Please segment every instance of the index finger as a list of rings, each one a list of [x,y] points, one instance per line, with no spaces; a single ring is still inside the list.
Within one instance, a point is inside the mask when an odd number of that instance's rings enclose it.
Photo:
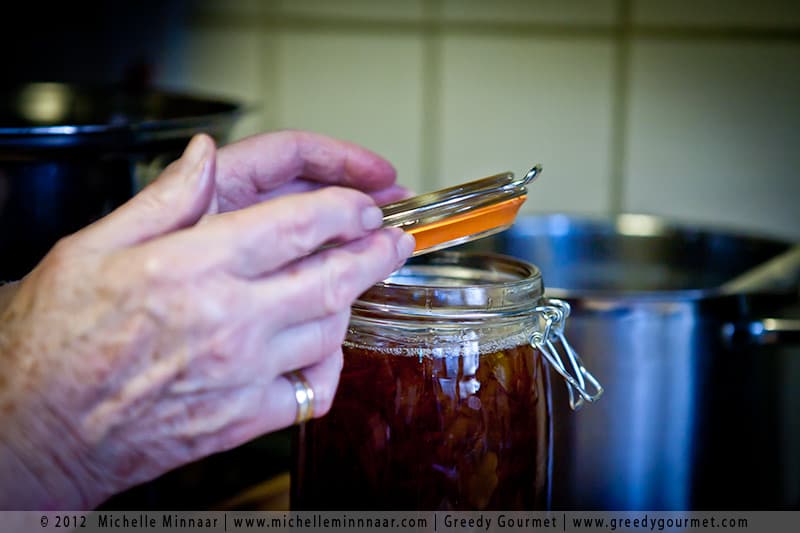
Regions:
[[[240,208],[251,204],[253,199],[298,177],[324,184],[345,186],[366,192],[377,191],[392,186],[396,179],[396,171],[390,163],[378,155],[356,144],[305,131],[286,130],[252,136],[224,147],[218,151],[217,184],[222,210]]]
[[[169,234],[139,247],[139,251],[146,258],[154,258],[158,260],[141,259],[152,266],[170,265],[170,271],[182,276],[214,269],[224,270],[233,275],[245,278],[255,278],[315,252],[326,244],[347,242],[358,239],[379,228],[382,222],[382,213],[368,196],[352,189],[337,187],[326,187],[316,191],[286,196],[251,206],[247,208],[207,218],[204,223]]]

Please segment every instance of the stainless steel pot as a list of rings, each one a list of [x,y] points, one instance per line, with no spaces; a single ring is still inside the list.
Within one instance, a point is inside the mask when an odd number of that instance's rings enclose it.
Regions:
[[[578,413],[569,413],[564,388],[554,387],[554,509],[734,509],[797,508],[800,504],[800,353],[797,346],[775,344],[785,332],[769,331],[780,323],[761,320],[766,317],[800,316],[797,279],[747,293],[723,291],[727,282],[789,249],[791,243],[675,224],[655,217],[628,215],[608,220],[559,215],[521,217],[508,232],[469,246],[518,256],[541,268],[548,296],[563,298],[573,306],[566,334],[606,390],[602,399]],[[782,325],[790,330],[798,322],[785,321]]]
[[[86,87],[55,83],[29,83],[0,89],[0,259],[0,280],[16,279],[27,273],[59,238],[88,224],[124,202],[144,183],[159,173],[164,166],[179,156],[193,134],[204,131],[223,143],[241,109],[234,103],[151,90],[131,91],[116,87]]]

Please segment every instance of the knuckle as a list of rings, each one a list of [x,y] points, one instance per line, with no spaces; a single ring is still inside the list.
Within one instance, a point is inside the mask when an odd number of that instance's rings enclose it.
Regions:
[[[76,245],[74,236],[69,236],[63,237],[55,243],[47,255],[48,261],[55,266],[62,266],[71,260],[74,254],[74,249]]]
[[[157,186],[155,183],[146,188],[137,196],[136,200],[144,211],[151,213],[170,213],[174,210],[173,200],[163,187]],[[179,172],[176,170],[169,169],[165,174],[169,172]],[[162,177],[166,177],[164,174]]]
[[[371,201],[367,195],[354,189],[334,185],[323,188],[315,192],[326,200],[333,201],[342,207],[357,207],[361,204]]]
[[[158,286],[173,278],[172,268],[167,257],[152,247],[146,247],[142,249],[120,254],[114,254],[107,264],[115,270],[109,274],[116,278],[121,276],[128,277],[141,286]]]
[[[316,246],[318,238],[317,236],[318,226],[315,212],[309,204],[300,202],[296,202],[291,207],[291,212],[286,216],[281,218],[280,223],[277,225],[278,237],[289,246],[293,255],[298,256],[304,255],[312,251]]]
[[[379,256],[384,263],[390,273],[397,265],[400,260],[400,258],[394,239],[387,233],[381,231],[378,237],[378,242]]]
[[[141,273],[146,280],[155,281],[159,280],[163,275],[165,268],[164,262],[161,259],[157,254],[148,253],[142,256],[140,265]]]
[[[323,308],[327,314],[334,314],[349,308],[357,295],[355,288],[358,286],[359,274],[358,264],[354,261],[330,261],[328,267],[324,268],[325,276],[323,279],[323,293],[322,298]]]
[[[39,279],[52,286],[57,287],[74,283],[74,276],[79,272],[81,263],[85,261],[77,248],[77,242],[73,236],[68,236],[60,239],[50,250],[40,263],[35,269],[36,273]]]
[[[325,142],[321,142],[321,138],[313,134],[306,132],[296,132],[294,136],[296,149],[296,153],[301,162],[303,172],[315,175],[334,176],[339,177],[345,175],[345,167],[346,163],[345,159],[336,147]]]
[[[321,321],[317,322],[319,329],[318,340],[319,338],[318,349],[320,354],[329,354],[340,348],[344,339],[346,333],[350,315],[348,311],[338,313]]]
[[[315,386],[314,390],[315,394],[314,401],[314,416],[317,418],[326,415],[330,410],[333,404],[339,381],[339,372],[335,372]],[[341,349],[329,357],[335,357],[341,360],[342,356]]]
[[[356,190],[337,186],[327,186],[313,192],[313,202],[319,206],[315,213],[323,213],[323,209],[328,212],[322,217],[336,227],[327,227],[327,232],[334,234],[341,234],[346,233],[355,228],[360,228],[360,214],[362,208],[371,203],[371,199],[366,195]]]
[[[312,192],[297,195],[287,201],[283,207],[284,211],[282,216],[278,217],[275,227],[276,241],[284,243],[290,253],[296,257],[303,256],[316,250],[332,237],[351,235],[360,233],[361,223],[360,216],[362,208],[372,202],[366,194],[354,190],[332,186]]]
[[[336,387],[338,384],[338,378],[335,385],[321,387],[319,391],[316,391],[315,402],[314,417],[318,418],[327,414],[330,410],[332,406],[334,397],[334,393],[328,391],[335,391]]]

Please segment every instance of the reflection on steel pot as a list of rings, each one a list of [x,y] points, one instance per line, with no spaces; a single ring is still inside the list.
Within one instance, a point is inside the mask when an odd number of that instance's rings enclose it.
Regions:
[[[0,89],[0,266],[0,279],[16,279],[28,272],[58,239],[94,221],[125,201],[145,182],[157,175],[164,166],[178,157],[192,135],[201,131],[208,133],[219,142],[224,142],[240,109],[236,104],[156,91],[130,91],[109,87],[83,87],[54,83],[33,83]]]
[[[676,225],[653,217],[626,214],[611,221],[559,215],[521,217],[508,232],[467,246],[506,253],[532,262],[541,268],[548,296],[563,298],[573,306],[566,334],[605,389],[604,398],[589,410],[569,413],[565,390],[554,387],[555,429],[555,445],[553,509],[727,509],[792,508],[800,505],[800,353],[797,346],[763,346],[780,335],[766,336],[754,324],[775,328],[796,327],[797,321],[760,320],[799,310],[797,278],[778,289],[729,294],[720,289],[726,282],[789,249],[792,243]]]

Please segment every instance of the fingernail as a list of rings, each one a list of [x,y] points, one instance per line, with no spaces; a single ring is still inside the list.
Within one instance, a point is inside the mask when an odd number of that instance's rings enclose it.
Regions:
[[[215,170],[214,144],[207,139],[200,135],[196,135],[187,147],[181,159],[181,173],[183,177],[183,182],[189,184],[201,183],[206,185]]]
[[[414,251],[416,244],[414,237],[411,234],[403,232],[403,235],[399,239],[396,244],[396,249],[398,254],[401,258],[405,259],[411,256]]]
[[[208,153],[210,150],[210,144],[205,136],[201,135],[195,135],[181,156],[182,164],[186,165],[185,168],[192,168],[198,166],[206,158]]]
[[[210,158],[202,162],[202,168],[196,167],[196,176],[186,175],[185,179],[190,182],[196,180],[199,174],[199,182],[205,184],[209,180],[213,170],[215,164],[214,159]]]
[[[402,186],[399,188],[401,189],[402,199],[407,199],[416,196],[417,194],[416,192],[406,187]]]
[[[364,209],[361,213],[361,221],[362,227],[366,230],[372,230],[380,228],[383,223],[383,213],[381,209],[375,206],[371,206]]]

